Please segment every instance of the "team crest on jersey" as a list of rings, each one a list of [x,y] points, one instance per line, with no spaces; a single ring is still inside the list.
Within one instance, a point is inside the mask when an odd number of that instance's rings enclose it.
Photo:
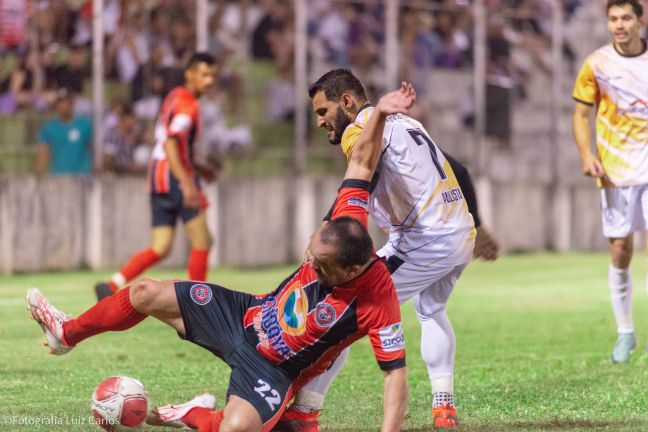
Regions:
[[[336,317],[336,312],[332,305],[325,303],[321,303],[317,305],[315,313],[315,320],[317,324],[323,327],[328,327],[332,325],[335,321]]]
[[[360,198],[354,197],[350,199],[347,202],[349,206],[354,206],[361,207],[366,210],[368,209],[368,203],[367,201]]]
[[[191,298],[196,304],[201,305],[205,305],[211,301],[213,295],[210,287],[204,284],[194,284],[190,289],[190,294]]]
[[[299,335],[303,333],[305,329],[308,310],[308,299],[299,282],[295,282],[282,296],[278,301],[279,323],[283,330],[292,335]]]

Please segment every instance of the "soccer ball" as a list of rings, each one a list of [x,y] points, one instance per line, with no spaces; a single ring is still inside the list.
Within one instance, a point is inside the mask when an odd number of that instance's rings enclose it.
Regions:
[[[142,383],[134,378],[122,376],[115,376],[102,381],[93,392],[91,404],[92,413],[97,425],[108,431],[128,431],[135,430],[146,420],[148,409],[148,395]]]

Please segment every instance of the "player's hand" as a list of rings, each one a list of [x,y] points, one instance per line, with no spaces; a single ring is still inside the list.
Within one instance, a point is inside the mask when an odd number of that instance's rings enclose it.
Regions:
[[[198,209],[200,206],[200,194],[195,184],[191,180],[190,182],[182,183],[181,187],[183,198],[183,203],[185,207],[190,208]]]
[[[476,234],[475,245],[473,254],[473,258],[477,259],[481,258],[487,261],[496,261],[499,255],[499,245],[489,232],[482,226],[476,228]]]
[[[582,162],[582,169],[584,175],[589,176],[600,178],[604,177],[605,173],[602,164],[594,154],[590,153],[583,157]]]
[[[416,92],[410,83],[402,82],[400,89],[387,94],[380,98],[375,108],[387,115],[399,113],[407,114],[410,108],[412,107],[416,100]]]

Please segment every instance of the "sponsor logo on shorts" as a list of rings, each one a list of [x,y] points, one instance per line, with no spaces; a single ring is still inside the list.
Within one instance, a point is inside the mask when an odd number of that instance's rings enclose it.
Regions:
[[[402,327],[400,323],[397,323],[392,325],[385,327],[379,330],[378,334],[381,342],[381,346],[385,352],[391,352],[401,350],[405,348],[404,341],[404,337]]]
[[[354,197],[355,198],[350,198],[347,203],[350,207],[351,206],[361,207],[366,210],[368,209],[368,203],[367,201],[360,198]]]
[[[192,299],[196,304],[201,305],[205,305],[210,302],[213,296],[212,291],[210,287],[204,284],[194,284],[190,289],[190,295]]]
[[[321,303],[317,305],[315,313],[315,320],[317,324],[323,327],[328,327],[332,325],[335,321],[336,317],[336,312],[332,305],[325,303]]]

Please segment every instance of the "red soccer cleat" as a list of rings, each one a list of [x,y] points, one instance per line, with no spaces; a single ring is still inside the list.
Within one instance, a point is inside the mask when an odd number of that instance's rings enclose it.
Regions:
[[[434,420],[434,428],[440,428],[453,429],[458,425],[457,416],[455,407],[451,406],[447,403],[444,403],[437,407],[432,408],[432,412]]]
[[[289,408],[283,413],[283,414],[276,426],[274,427],[273,432],[320,432],[320,428],[318,420],[320,410],[313,411],[312,413],[306,413]]]

